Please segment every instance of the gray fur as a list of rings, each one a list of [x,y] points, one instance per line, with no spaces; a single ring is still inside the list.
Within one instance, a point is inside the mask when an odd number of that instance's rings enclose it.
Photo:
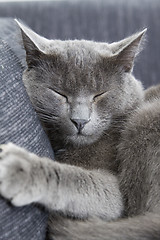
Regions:
[[[135,58],[141,49],[145,30],[119,42],[110,44],[81,40],[66,41],[54,40],[48,40],[39,36],[23,24],[18,22],[21,29],[28,67],[24,73],[23,80],[31,100],[57,154],[55,162],[39,157],[11,144],[1,146],[2,151],[0,155],[2,160],[0,164],[0,191],[3,196],[11,200],[14,205],[21,206],[33,202],[37,202],[47,207],[52,213],[50,224],[50,239],[85,239],[89,240],[102,239],[122,239],[126,240],[133,239],[159,239],[160,233],[160,217],[159,213],[160,195],[160,181],[159,174],[160,170],[159,155],[159,131],[160,121],[159,98],[154,96],[154,91],[150,93],[145,92],[140,82],[135,79],[132,73]]]
[[[153,86],[149,88],[145,91],[145,101],[151,101],[156,99],[157,97],[157,99],[160,98],[160,85],[156,85],[158,86]]]

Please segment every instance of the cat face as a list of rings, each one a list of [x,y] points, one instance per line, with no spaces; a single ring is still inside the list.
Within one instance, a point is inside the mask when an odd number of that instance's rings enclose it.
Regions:
[[[140,83],[135,80],[131,73],[133,65],[134,58],[138,51],[139,44],[144,32],[142,32],[120,42],[111,44],[80,40],[68,41],[48,40],[41,37],[20,23],[19,24],[22,30],[22,34],[25,50],[26,48],[26,58],[28,67],[23,76],[23,80],[31,100],[43,124],[53,133],[53,137],[61,139],[67,143],[78,145],[89,144],[96,141],[99,137],[103,135],[109,128],[114,117],[121,115],[134,107],[142,96],[142,89]]]

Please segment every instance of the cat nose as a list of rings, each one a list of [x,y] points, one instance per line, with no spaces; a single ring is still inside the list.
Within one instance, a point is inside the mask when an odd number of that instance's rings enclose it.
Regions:
[[[78,130],[79,134],[84,127],[90,120],[91,119],[85,120],[87,119],[71,119],[71,120]]]

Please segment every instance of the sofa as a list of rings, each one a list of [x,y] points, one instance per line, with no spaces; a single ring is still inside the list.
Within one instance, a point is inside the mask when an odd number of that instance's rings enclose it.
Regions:
[[[54,0],[51,1],[0,2],[0,144],[11,141],[41,156],[46,156],[54,160],[54,154],[48,139],[30,102],[22,81],[22,73],[26,66],[25,57],[25,52],[21,44],[21,39],[20,32],[13,18],[19,18],[38,33],[50,39],[88,39],[98,41],[105,41],[110,42],[119,40],[137,31],[148,28],[147,36],[143,52],[139,56],[135,65],[134,72],[135,76],[142,81],[145,89],[153,85],[160,83],[160,63],[159,59],[160,55],[160,33],[159,29],[160,19],[160,0],[129,0]],[[0,240],[45,240],[47,232],[47,223],[48,215],[47,210],[42,207],[35,204],[18,208],[12,206],[9,202],[4,199],[0,198]]]

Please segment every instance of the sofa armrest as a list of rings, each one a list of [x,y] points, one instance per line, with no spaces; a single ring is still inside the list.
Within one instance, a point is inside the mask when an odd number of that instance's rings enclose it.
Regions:
[[[0,40],[0,144],[10,142],[12,142],[20,146],[24,147],[30,151],[42,156],[54,158],[53,152],[49,142],[43,130],[35,112],[33,109],[23,84],[22,77],[23,68],[17,57],[4,40]],[[24,207],[15,208],[4,199],[0,198],[0,240],[44,240],[45,238],[48,215],[43,209],[32,204]]]

